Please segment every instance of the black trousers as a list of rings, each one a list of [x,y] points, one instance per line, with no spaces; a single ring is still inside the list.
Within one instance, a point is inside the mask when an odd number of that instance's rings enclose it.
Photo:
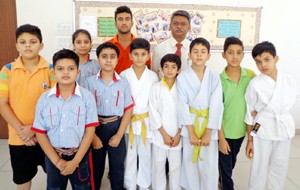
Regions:
[[[119,128],[120,123],[122,119],[120,117],[117,121],[110,123],[106,124],[102,124],[96,128],[96,134],[101,140],[103,144],[102,148],[98,150],[93,149],[93,167],[95,187],[96,190],[99,190],[101,186],[101,181],[104,173],[105,167],[105,160],[108,152],[110,182],[112,190],[123,190],[124,178],[124,163],[126,154],[126,150],[125,137],[123,136],[118,146],[119,147],[112,147],[108,145],[110,138],[116,134]]]
[[[231,150],[229,153],[229,155],[226,155],[222,153],[219,151],[219,169],[220,175],[219,179],[220,185],[222,190],[234,190],[234,184],[232,178],[232,172],[235,166],[237,160],[237,156],[240,150],[244,137],[237,139],[226,139],[229,145]]]

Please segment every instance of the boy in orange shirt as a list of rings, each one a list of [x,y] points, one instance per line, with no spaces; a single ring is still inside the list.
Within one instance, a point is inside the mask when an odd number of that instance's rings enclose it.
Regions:
[[[8,124],[9,130],[9,139],[8,141],[10,152],[11,163],[13,171],[13,180],[16,185],[17,183],[17,189],[24,189],[29,190],[31,187],[31,181],[37,172],[37,166],[40,165],[44,168],[44,159],[45,155],[40,147],[36,142],[34,133],[30,129],[33,123],[36,103],[41,94],[47,90],[55,82],[50,64],[45,59],[39,55],[39,51],[43,49],[42,37],[40,29],[38,27],[27,24],[19,27],[16,31],[16,47],[20,55],[14,62],[6,64],[1,70],[0,75],[0,112],[2,116]]]

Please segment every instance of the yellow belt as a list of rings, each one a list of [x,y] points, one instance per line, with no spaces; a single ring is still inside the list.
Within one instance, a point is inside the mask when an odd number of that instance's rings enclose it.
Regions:
[[[194,128],[196,136],[200,139],[204,133],[206,129],[208,123],[208,119],[209,111],[208,109],[202,110],[197,110],[191,107],[189,107],[190,114],[191,113],[192,113],[196,115],[194,122]],[[201,150],[201,146],[196,146],[194,147],[193,158],[193,163],[196,163]],[[201,131],[199,128],[199,118],[202,117],[204,118],[204,120],[201,126]]]
[[[142,122],[142,129],[141,133],[144,145],[146,146],[146,127],[144,119],[148,117],[149,117],[149,115],[147,111],[146,113],[142,114],[134,114],[132,117],[129,130],[129,139],[131,148],[132,148],[132,144],[134,139],[133,128],[132,126],[133,122],[140,121]]]

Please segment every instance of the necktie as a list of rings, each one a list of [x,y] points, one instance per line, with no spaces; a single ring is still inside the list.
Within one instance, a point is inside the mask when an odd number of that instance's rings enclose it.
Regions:
[[[175,54],[181,58],[181,50],[182,44],[178,43],[176,45],[177,49],[175,53]]]

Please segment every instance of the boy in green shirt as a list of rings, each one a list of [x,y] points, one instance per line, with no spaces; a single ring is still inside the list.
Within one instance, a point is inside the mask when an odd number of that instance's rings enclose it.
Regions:
[[[224,111],[223,114],[222,126],[219,132],[219,165],[220,177],[219,182],[221,189],[228,190],[234,190],[234,184],[232,178],[232,172],[236,162],[239,151],[247,130],[244,120],[246,112],[246,104],[244,96],[248,83],[255,75],[252,70],[242,68],[240,65],[244,55],[244,49],[242,41],[235,37],[229,37],[225,39],[224,48],[222,55],[227,62],[227,66],[221,74],[220,74],[223,92]]]

